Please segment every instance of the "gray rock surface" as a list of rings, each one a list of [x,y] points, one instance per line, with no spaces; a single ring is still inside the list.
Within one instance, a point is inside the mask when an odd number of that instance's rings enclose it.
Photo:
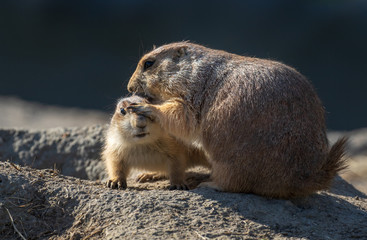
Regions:
[[[103,179],[105,176],[103,165],[100,159],[100,154],[103,143],[104,135],[107,126],[101,126],[97,125],[93,126],[80,128],[55,128],[44,130],[17,130],[13,129],[9,130],[0,129],[0,161],[9,161],[13,163],[40,169],[49,168],[58,170],[64,175],[73,176],[84,179],[89,179],[94,180],[99,179]]]
[[[0,239],[18,239],[21,233],[26,239],[211,239],[319,239],[367,239],[367,197],[339,177],[330,191],[323,191],[304,199],[290,200],[269,199],[250,194],[240,194],[217,192],[213,190],[200,188],[188,191],[170,191],[166,189],[169,181],[163,181],[157,188],[156,183],[136,184],[130,178],[128,182],[130,187],[126,190],[111,190],[98,182],[79,179],[62,175],[53,170],[38,170],[0,161]],[[18,228],[19,233],[15,232],[14,227]],[[13,218],[13,226],[9,216]]]

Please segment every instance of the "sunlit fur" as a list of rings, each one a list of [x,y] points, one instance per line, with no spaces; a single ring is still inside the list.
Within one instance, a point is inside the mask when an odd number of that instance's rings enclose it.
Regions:
[[[138,115],[127,111],[125,115],[121,114],[121,108],[125,109],[132,103],[138,103],[145,102],[145,100],[137,96],[121,99],[118,103],[106,135],[104,150],[102,155],[111,181],[126,185],[126,179],[131,169],[138,169],[158,172],[169,177],[172,186],[179,188],[184,185],[185,170],[191,167],[200,165],[210,167],[203,152],[192,147],[187,146],[162,130],[159,124],[141,115]]]
[[[340,140],[330,149],[325,131],[324,108],[309,81],[294,69],[279,62],[236,55],[186,42],[180,42],[162,46],[153,50],[142,57],[128,85],[128,90],[149,97],[153,104],[141,104],[133,110],[157,119],[164,130],[185,142],[199,147],[206,153],[212,166],[212,178],[217,188],[225,191],[254,193],[270,197],[288,198],[308,195],[316,191],[327,188],[336,174],[346,166],[343,156],[346,139]],[[145,70],[141,67],[147,59],[155,61],[154,65]]]

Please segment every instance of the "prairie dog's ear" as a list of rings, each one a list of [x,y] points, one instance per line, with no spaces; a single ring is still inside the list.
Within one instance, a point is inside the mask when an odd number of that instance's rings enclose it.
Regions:
[[[157,48],[155,44],[153,44],[153,49],[151,50],[155,50]]]
[[[176,52],[176,57],[178,57],[178,58],[183,56],[187,54],[187,47],[185,46],[181,47],[179,47]]]

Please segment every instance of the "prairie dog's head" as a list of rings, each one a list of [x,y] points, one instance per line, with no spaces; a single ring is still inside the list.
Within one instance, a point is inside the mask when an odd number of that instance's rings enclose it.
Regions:
[[[133,143],[131,144],[140,143],[148,143],[156,140],[161,136],[163,131],[159,124],[142,115],[139,115],[128,110],[127,111],[127,107],[132,104],[136,104],[148,101],[146,99],[136,96],[120,99],[117,104],[115,112],[111,120],[111,126],[117,135],[122,138],[125,143]]]
[[[190,81],[197,80],[193,76],[193,71],[195,71],[195,65],[199,58],[197,57],[200,53],[202,48],[198,45],[185,42],[179,42],[165,45],[153,50],[142,57],[138,64],[136,69],[131,78],[128,85],[128,91],[146,96],[150,101],[155,102],[163,101],[175,97],[183,97],[188,93],[190,85]]]

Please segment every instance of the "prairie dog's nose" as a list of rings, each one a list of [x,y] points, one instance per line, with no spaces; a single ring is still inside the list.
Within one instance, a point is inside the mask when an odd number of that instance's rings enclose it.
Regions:
[[[137,84],[138,86],[137,81],[138,81],[136,77],[136,72],[134,72],[134,73],[130,79],[128,83],[127,88],[129,92],[135,92],[137,89]]]
[[[137,92],[140,88],[139,89],[139,85],[138,83],[133,81],[129,81],[127,88],[129,92],[133,93]]]
[[[147,123],[146,117],[142,116],[143,115],[138,115],[136,119],[136,127],[142,128],[146,127]]]
[[[128,91],[130,92],[134,92],[134,91],[133,87],[128,85]]]

